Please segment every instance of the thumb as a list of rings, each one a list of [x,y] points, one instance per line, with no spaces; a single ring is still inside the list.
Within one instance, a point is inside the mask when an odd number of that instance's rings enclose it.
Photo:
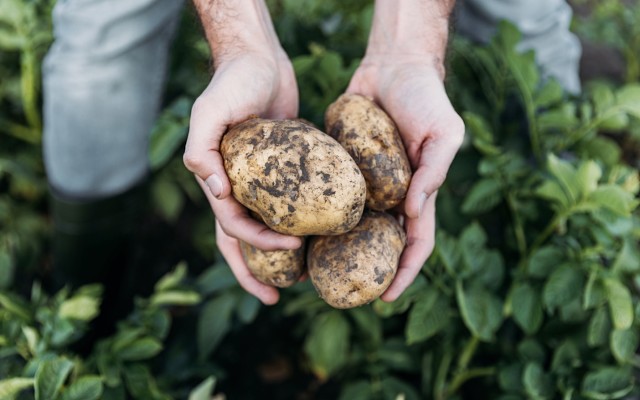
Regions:
[[[231,186],[224,168],[223,160],[219,150],[222,138],[228,126],[222,118],[216,117],[215,112],[216,108],[208,101],[198,98],[192,108],[189,131],[183,161],[186,168],[202,179],[206,183],[214,197],[222,200],[231,194]]]

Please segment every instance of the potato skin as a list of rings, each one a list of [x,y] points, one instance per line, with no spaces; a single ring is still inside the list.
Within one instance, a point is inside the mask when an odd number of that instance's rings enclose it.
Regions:
[[[341,309],[357,307],[375,300],[388,288],[396,274],[399,260],[406,242],[405,233],[396,219],[387,213],[366,210],[359,224],[351,231],[338,236],[318,236],[311,238],[307,252],[307,264],[309,276],[320,297],[333,307]]]
[[[230,180],[234,197],[244,206],[257,213],[269,228],[280,233],[299,236],[312,235],[331,235],[340,234],[350,230],[357,224],[362,214],[366,197],[366,184],[362,175],[352,158],[334,139],[306,123],[293,120],[269,120],[254,118],[232,127],[223,137],[221,148],[225,169]]]
[[[285,288],[291,286],[296,283],[304,271],[305,257],[305,247],[304,242],[300,248],[293,250],[286,250],[264,251],[257,248],[243,241],[240,241],[240,247],[243,258],[253,276],[259,281],[265,284],[281,288]]]
[[[367,195],[366,206],[371,209],[381,211],[391,209],[397,205],[405,198],[410,182],[412,173],[410,164],[396,125],[388,115],[369,98],[355,94],[344,94],[330,105],[325,114],[325,126],[328,134],[337,140],[346,149],[356,162],[365,178],[367,186]]]

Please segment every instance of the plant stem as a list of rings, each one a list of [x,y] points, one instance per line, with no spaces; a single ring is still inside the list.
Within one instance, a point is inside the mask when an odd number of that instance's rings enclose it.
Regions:
[[[448,396],[454,393],[467,381],[473,378],[484,376],[488,376],[495,375],[496,371],[495,367],[485,367],[479,368],[470,369],[461,373],[455,375],[447,390],[447,396]]]
[[[513,221],[514,226],[513,227],[517,245],[519,253],[521,258],[527,253],[527,247],[526,238],[521,218],[515,207],[515,201],[514,197],[512,193],[507,193],[505,197],[507,201],[508,206],[512,215]]]
[[[3,131],[8,134],[31,144],[36,144],[40,143],[40,139],[39,132],[32,128],[1,119],[0,117],[0,131]]]
[[[468,366],[470,361],[475,353],[476,350],[479,343],[479,339],[474,335],[468,340],[458,360],[458,371],[462,372],[466,370]]]
[[[549,223],[540,235],[536,239],[532,245],[529,250],[529,256],[538,249],[549,237],[557,228],[561,220],[565,218],[570,212],[565,213],[560,213],[556,214],[554,218]]]
[[[453,354],[449,351],[445,350],[437,372],[434,384],[434,391],[433,395],[436,400],[442,400],[446,399],[447,395],[446,384],[446,379],[453,356]]]
[[[39,82],[38,73],[37,58],[34,51],[31,46],[27,46],[21,56],[21,85],[23,106],[26,119],[32,129],[39,133],[42,128],[41,119],[37,102],[38,98]],[[38,133],[37,139],[39,142],[40,136]]]
[[[506,57],[506,61],[514,77],[522,98],[528,122],[529,132],[531,142],[531,146],[534,154],[539,163],[543,163],[543,159],[542,148],[540,142],[539,132],[535,112],[535,106],[532,94],[518,68],[511,61],[509,57]]]

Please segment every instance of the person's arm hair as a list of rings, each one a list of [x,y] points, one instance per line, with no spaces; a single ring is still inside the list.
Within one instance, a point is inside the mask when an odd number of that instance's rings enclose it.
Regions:
[[[447,46],[449,29],[449,18],[456,0],[376,0],[375,5],[371,31],[367,48],[367,55],[374,56],[378,54],[387,56],[394,54],[400,57],[431,57],[440,74],[444,78],[444,60]]]
[[[215,66],[242,53],[251,52],[279,52],[281,47],[271,21],[269,12],[263,0],[192,0],[195,6],[203,26],[206,38],[210,46]]]

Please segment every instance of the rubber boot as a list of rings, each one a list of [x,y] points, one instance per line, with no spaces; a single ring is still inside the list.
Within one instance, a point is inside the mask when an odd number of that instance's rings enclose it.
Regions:
[[[140,242],[136,228],[140,223],[147,200],[147,192],[146,185],[140,185],[111,198],[93,201],[74,201],[52,194],[51,207],[54,228],[52,284],[55,290],[67,286],[74,288],[91,283],[99,283],[105,285],[100,315],[92,325],[92,331],[90,335],[93,339],[113,333],[117,320],[126,316],[131,310],[136,288],[130,284],[131,279],[126,276],[131,272],[138,272],[135,258]]]

